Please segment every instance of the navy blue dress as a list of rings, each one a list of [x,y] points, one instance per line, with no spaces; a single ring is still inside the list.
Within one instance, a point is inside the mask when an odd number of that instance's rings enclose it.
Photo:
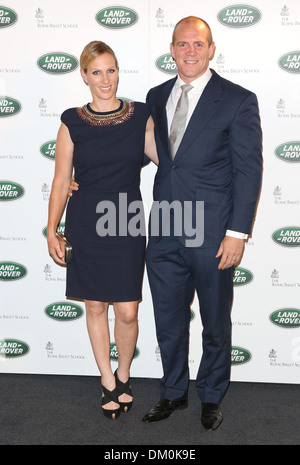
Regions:
[[[73,245],[73,259],[67,267],[67,275],[66,296],[73,298],[111,302],[140,301],[144,268],[145,239],[145,229],[140,188],[140,171],[144,156],[145,131],[150,112],[144,103],[121,101],[120,109],[109,113],[95,113],[88,104],[80,108],[70,108],[62,113],[61,120],[67,126],[74,145],[73,161],[75,172],[75,179],[79,184],[79,191],[73,191],[73,195],[69,200],[66,213],[65,235]]]

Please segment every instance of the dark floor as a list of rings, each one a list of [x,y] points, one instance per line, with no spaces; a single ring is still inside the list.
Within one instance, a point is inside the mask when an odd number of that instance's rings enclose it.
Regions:
[[[200,421],[200,404],[196,394],[195,383],[191,382],[189,392],[189,405],[186,410],[174,412],[168,419],[157,423],[145,424],[140,421],[144,413],[158,401],[158,380],[134,378],[132,384],[135,400],[131,411],[127,414],[122,414],[118,420],[112,421],[102,415],[100,403],[100,377],[6,374],[0,374],[1,384],[0,445],[105,445],[104,450],[117,450],[117,446],[135,446],[144,445],[146,450],[153,446],[173,446],[171,449],[203,445],[296,445],[300,444],[299,385],[247,383],[232,383],[222,404],[224,420],[218,431],[208,433],[203,428]]]

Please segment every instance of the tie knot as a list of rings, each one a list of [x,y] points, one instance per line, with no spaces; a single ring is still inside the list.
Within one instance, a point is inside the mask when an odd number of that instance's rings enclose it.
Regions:
[[[183,93],[187,93],[194,87],[190,84],[185,84],[181,86],[182,91]]]

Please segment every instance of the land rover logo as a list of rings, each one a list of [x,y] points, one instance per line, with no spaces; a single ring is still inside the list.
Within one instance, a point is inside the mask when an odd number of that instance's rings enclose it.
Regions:
[[[300,73],[300,52],[299,50],[297,51],[289,52],[281,57],[278,62],[281,69],[288,72],[298,74],[296,73]]]
[[[21,104],[15,99],[7,96],[0,96],[0,117],[6,117],[13,116],[20,112],[21,108]]]
[[[45,312],[47,316],[55,320],[64,321],[70,321],[78,319],[83,315],[83,309],[79,306],[73,303],[65,302],[56,302],[49,305],[45,308]]]
[[[115,342],[111,343],[110,344],[110,359],[114,361],[117,361],[118,359],[118,352],[117,347]],[[139,356],[140,352],[140,350],[136,347],[134,352],[133,359]]]
[[[6,357],[9,358],[18,357],[26,355],[29,351],[29,346],[24,342],[14,339],[1,339],[0,342],[0,356]]]
[[[134,25],[137,21],[138,17],[137,13],[133,10],[125,7],[119,6],[111,6],[113,7],[108,7],[99,11],[96,16],[96,21],[102,26],[109,28],[116,29],[120,29],[130,27]]]
[[[156,66],[159,70],[168,74],[177,74],[178,71],[176,63],[169,52],[166,54],[162,55],[158,58],[157,59],[155,63]]]
[[[272,234],[272,239],[278,244],[283,246],[292,247],[299,247],[300,245],[300,227],[296,226],[292,226],[288,227],[284,227],[277,230]]]
[[[53,140],[46,142],[40,147],[40,151],[42,155],[43,155],[47,158],[53,160],[55,160],[55,154],[56,144],[56,140]]]
[[[232,5],[227,7],[223,9],[219,12],[217,17],[220,23],[226,26],[234,28],[242,28],[252,26],[258,22],[261,18],[261,12],[257,9],[251,6],[242,4]]]
[[[27,274],[27,268],[22,265],[18,263],[12,262],[0,262],[0,280],[5,281],[11,281],[20,279],[26,276]]]
[[[13,10],[3,6],[0,6],[0,28],[8,27],[13,25],[17,20],[17,14]]]
[[[234,286],[240,286],[248,284],[253,280],[253,275],[249,270],[239,267],[238,266],[235,270],[233,281]]]
[[[300,162],[300,141],[289,141],[291,142],[286,142],[282,144],[275,149],[275,155],[281,160],[294,163],[295,162]]]
[[[10,181],[0,181],[0,201],[9,201],[16,200],[23,196],[25,191],[24,192],[24,188],[20,185]]]
[[[285,309],[281,309],[273,312],[270,316],[270,321],[275,325],[287,328],[296,328],[300,327],[300,311],[299,309],[291,308],[287,308]]]
[[[75,70],[78,66],[78,60],[74,56],[61,52],[54,52],[43,55],[39,58],[37,62],[39,68],[44,71],[48,73],[55,74],[64,74],[69,73]]]
[[[61,232],[59,233],[64,234],[65,226],[65,224],[63,223],[61,223],[58,225],[57,232]],[[47,238],[47,226],[45,226],[42,231],[43,236]]]
[[[240,365],[249,362],[251,358],[251,353],[247,350],[243,348],[239,347],[232,347],[231,354],[231,361],[232,365]]]

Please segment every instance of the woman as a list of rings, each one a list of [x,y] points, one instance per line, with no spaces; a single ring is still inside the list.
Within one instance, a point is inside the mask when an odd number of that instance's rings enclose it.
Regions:
[[[126,209],[132,202],[141,201],[139,186],[141,165],[145,154],[158,164],[154,137],[153,122],[145,103],[119,101],[116,96],[119,77],[118,62],[112,49],[103,42],[93,41],[84,48],[80,58],[81,75],[85,84],[89,86],[92,98],[91,103],[79,108],[70,108],[63,113],[56,143],[55,171],[49,204],[49,213],[47,236],[49,253],[55,262],[63,265],[62,252],[56,234],[56,230],[66,205],[73,169],[80,189],[74,192],[67,205],[65,234],[73,247],[73,258],[67,269],[67,283],[66,296],[73,298],[80,298],[85,300],[88,332],[95,358],[101,375],[102,393],[102,409],[105,416],[113,419],[118,417],[121,411],[129,411],[133,398],[129,380],[129,371],[136,344],[138,331],[137,312],[140,299],[144,267],[145,235],[118,234],[118,218],[124,217],[124,197],[126,201]],[[114,334],[118,352],[118,368],[113,375],[110,363],[110,344],[108,320],[108,303],[113,303],[115,318]],[[105,205],[116,206],[116,226],[104,232],[98,225],[105,217]],[[128,223],[133,215],[126,212]]]

